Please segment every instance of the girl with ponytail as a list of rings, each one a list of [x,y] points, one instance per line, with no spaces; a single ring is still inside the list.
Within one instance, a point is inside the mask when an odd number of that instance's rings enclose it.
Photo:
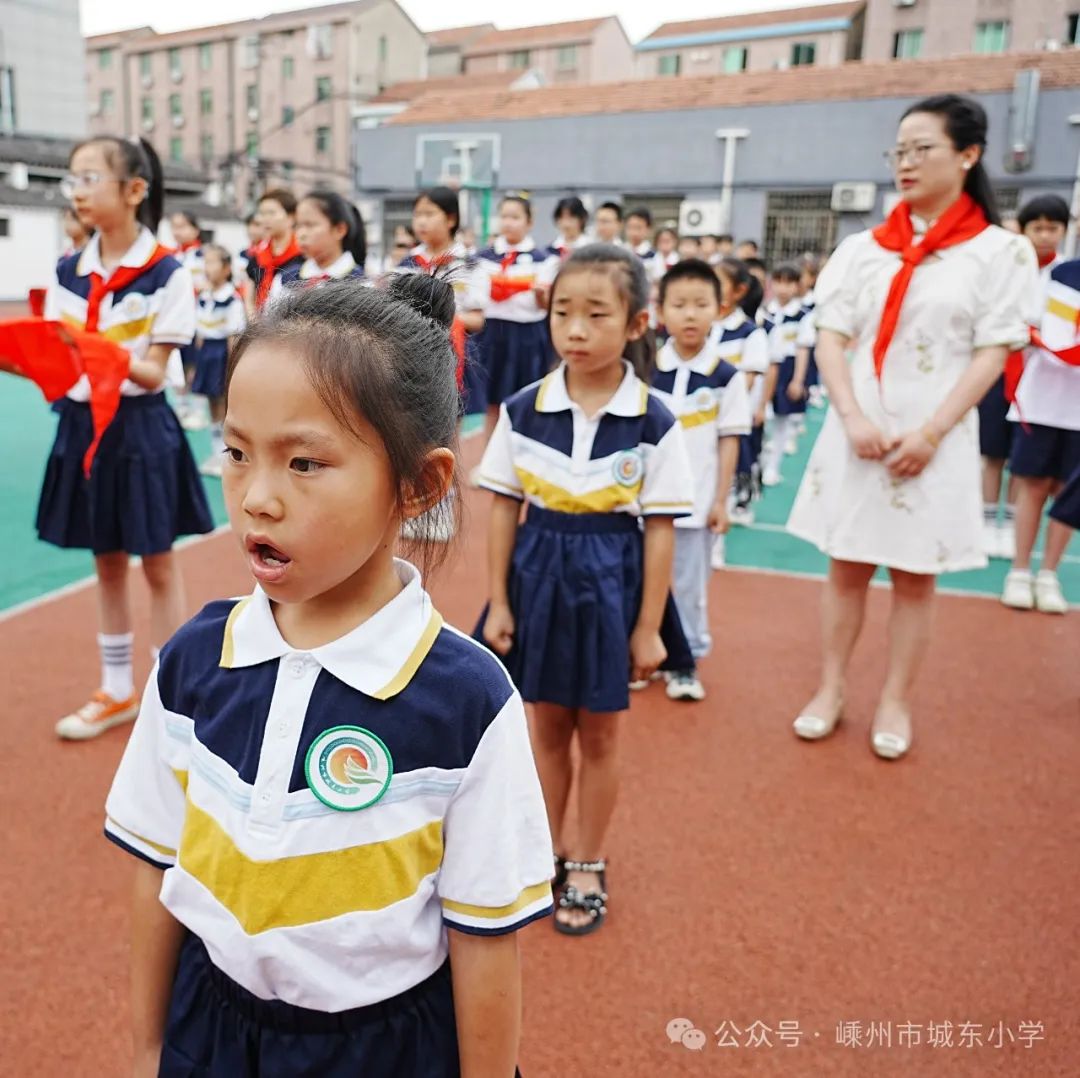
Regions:
[[[912,740],[910,697],[929,638],[931,605],[937,573],[984,567],[976,405],[1002,372],[1007,353],[1028,341],[1025,307],[1036,281],[1034,253],[1026,240],[1002,230],[983,162],[987,131],[986,113],[974,100],[951,94],[928,98],[910,107],[901,119],[895,145],[886,152],[902,199],[883,225],[844,240],[827,264],[816,285],[817,362],[832,403],[789,520],[789,531],[818,545],[831,559],[823,612],[824,662],[818,690],[793,724],[797,736],[814,741],[833,733],[843,709],[845,669],[861,629],[867,588],[877,566],[887,567],[894,587],[886,677],[872,729],[871,744],[876,755],[893,760],[907,753]]]
[[[183,592],[171,546],[180,535],[210,532],[213,522],[190,449],[165,395],[166,368],[175,349],[191,344],[195,328],[195,301],[191,274],[155,239],[162,212],[162,173],[157,155],[147,142],[99,135],[75,146],[63,188],[81,222],[96,231],[84,249],[61,260],[46,300],[45,317],[115,341],[131,356],[118,410],[102,435],[87,479],[83,461],[95,435],[89,384],[85,375],[56,406],[60,418],[56,438],[47,462],[37,517],[39,538],[60,547],[91,550],[98,578],[100,686],[87,703],[59,721],[56,732],[65,739],[89,739],[136,716],[138,709],[132,670],[132,621],[128,587],[129,558],[139,555],[151,595],[151,650],[155,653],[183,622]]]
[[[300,200],[296,213],[296,240],[305,261],[283,268],[274,279],[270,294],[272,299],[277,297],[284,288],[312,286],[330,280],[363,277],[366,257],[366,231],[359,211],[339,194],[326,190],[315,190]]]

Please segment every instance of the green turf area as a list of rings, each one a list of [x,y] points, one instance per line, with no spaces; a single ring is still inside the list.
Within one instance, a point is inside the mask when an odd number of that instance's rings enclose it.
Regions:
[[[93,572],[92,558],[87,552],[59,550],[37,540],[34,528],[35,509],[45,460],[54,434],[56,418],[33,385],[11,377],[0,377],[0,528],[0,549],[5,553],[0,571],[0,611],[85,578]],[[811,411],[798,455],[784,459],[784,485],[768,490],[756,507],[757,520],[753,528],[733,528],[726,545],[729,565],[819,576],[825,569],[827,559],[805,543],[785,533],[784,528],[814,436],[820,428],[823,413]],[[996,560],[985,570],[942,577],[942,587],[999,595],[1007,565]],[[1080,556],[1074,541],[1060,574],[1065,594],[1071,603],[1080,604]],[[226,522],[219,481],[205,481],[216,523]],[[209,453],[209,437],[204,431],[188,435],[198,461]],[[461,429],[466,437],[481,433],[482,416],[469,416]]]

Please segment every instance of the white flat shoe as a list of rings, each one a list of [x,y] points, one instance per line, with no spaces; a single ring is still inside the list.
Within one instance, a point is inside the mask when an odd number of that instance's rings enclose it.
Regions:
[[[820,716],[808,713],[802,713],[794,720],[793,731],[800,738],[811,741],[824,739],[832,734],[841,720],[842,714],[842,704],[836,711],[831,721]]]
[[[906,755],[911,746],[911,741],[897,734],[888,732],[877,732],[872,734],[871,741],[873,751],[878,757],[888,760],[896,760]]]

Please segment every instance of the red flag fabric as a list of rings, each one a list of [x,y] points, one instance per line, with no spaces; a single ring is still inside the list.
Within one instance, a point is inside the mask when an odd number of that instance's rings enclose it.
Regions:
[[[58,322],[32,318],[0,322],[0,363],[37,384],[49,402],[57,400],[70,390],[85,372],[91,387],[90,407],[95,437],[84,455],[84,473],[89,477],[92,463],[102,436],[119,408],[121,383],[128,377],[131,355],[118,344],[97,334],[74,329]]]
[[[904,298],[917,266],[934,252],[972,239],[990,225],[983,210],[967,193],[962,193],[959,199],[948,208],[920,241],[916,244],[910,206],[905,202],[899,202],[884,223],[873,230],[874,238],[883,249],[901,252],[901,265],[891,282],[873,350],[875,375],[880,383],[886,353],[895,333]]]

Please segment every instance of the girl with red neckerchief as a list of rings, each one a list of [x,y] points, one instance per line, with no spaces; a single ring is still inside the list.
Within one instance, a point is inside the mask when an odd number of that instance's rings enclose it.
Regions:
[[[956,95],[940,95],[912,105],[901,120],[895,145],[888,153],[902,199],[883,226],[846,238],[826,265],[816,288],[817,361],[832,403],[788,522],[789,531],[817,545],[831,560],[823,607],[823,662],[819,687],[793,725],[796,735],[814,741],[833,733],[844,706],[845,671],[862,626],[868,585],[878,565],[889,569],[893,587],[886,675],[871,733],[872,750],[880,757],[894,760],[906,754],[912,742],[911,695],[929,639],[931,609],[937,573],[984,567],[976,405],[1003,370],[1007,354],[1028,340],[1026,310],[1035,281],[1035,257],[1029,242],[1002,229],[982,159],[988,130],[985,112],[976,102]]]
[[[286,189],[270,189],[263,194],[258,205],[258,218],[268,236],[255,249],[246,269],[254,287],[247,299],[250,314],[264,306],[269,298],[274,278],[283,270],[302,264],[304,257],[298,245],[294,230],[297,205],[296,197]]]

